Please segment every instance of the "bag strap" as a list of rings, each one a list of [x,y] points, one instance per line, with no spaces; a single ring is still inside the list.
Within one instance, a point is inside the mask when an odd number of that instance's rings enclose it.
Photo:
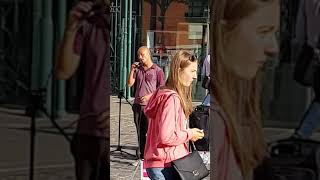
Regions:
[[[191,152],[196,151],[196,148],[194,144],[191,140],[188,141],[189,147],[189,152],[191,149]],[[175,127],[177,124],[177,117],[176,116],[178,115],[175,114],[175,122],[176,120]],[[190,127],[189,126],[187,121],[186,125],[187,127],[186,128]],[[176,102],[174,98],[174,100],[174,105]],[[181,108],[180,111],[178,112],[181,112]],[[176,126],[175,128],[177,128]]]
[[[208,92],[202,101],[201,105],[204,105],[204,103],[209,94]]]
[[[189,152],[191,149],[191,152],[196,151],[197,151],[196,147],[195,146],[194,141],[193,143],[190,139],[189,144]]]

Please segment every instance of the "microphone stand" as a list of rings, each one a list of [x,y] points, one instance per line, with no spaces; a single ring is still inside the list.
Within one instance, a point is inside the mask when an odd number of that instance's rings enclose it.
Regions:
[[[126,97],[124,97],[124,90],[121,90],[116,88],[117,92],[118,90],[119,106],[119,111],[118,128],[118,141],[117,148],[114,150],[110,152],[112,153],[118,151],[122,154],[123,153],[127,154],[128,155],[136,157],[137,156],[138,158],[137,153],[139,151],[136,151],[136,155],[133,155],[127,152],[122,150],[124,147],[125,146],[121,146],[120,141],[121,143],[121,130],[120,132],[121,126],[121,115],[122,103],[122,99],[123,97],[131,107],[132,105],[128,100]]]
[[[31,90],[30,95],[30,106],[28,107],[31,118],[30,131],[30,157],[29,176],[29,180],[33,180],[34,178],[34,162],[35,146],[36,126],[36,117],[39,111],[40,112],[44,113],[47,117],[50,117],[45,109],[43,105],[45,100],[46,94],[46,89],[41,89],[41,88],[37,90]],[[67,140],[68,141],[70,142],[71,140],[70,138],[58,124],[51,118],[50,119],[53,124]]]

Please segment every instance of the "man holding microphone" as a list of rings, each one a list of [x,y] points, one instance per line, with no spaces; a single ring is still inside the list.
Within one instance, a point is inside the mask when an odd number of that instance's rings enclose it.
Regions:
[[[130,73],[128,79],[128,86],[131,87],[135,84],[135,97],[132,109],[133,109],[135,126],[136,126],[138,136],[139,148],[139,158],[143,159],[145,143],[146,143],[146,135],[148,127],[148,122],[146,117],[144,113],[144,108],[151,96],[154,91],[161,86],[165,84],[164,73],[162,69],[157,65],[152,62],[151,54],[149,49],[145,46],[143,46],[138,49],[137,55],[139,61],[132,64]]]

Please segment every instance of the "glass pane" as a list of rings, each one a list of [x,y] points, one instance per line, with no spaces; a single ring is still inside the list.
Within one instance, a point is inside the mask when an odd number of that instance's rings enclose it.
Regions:
[[[164,1],[158,0],[153,2],[145,1],[143,3],[142,24],[138,27],[141,32],[141,44],[145,44],[150,48],[153,57],[153,61],[163,68],[166,77],[168,76],[169,66],[172,58],[176,51],[181,49],[188,50],[194,53],[199,60],[198,79],[194,84],[194,90],[193,92],[194,100],[201,101],[204,97],[206,92],[201,86],[201,75],[202,63],[207,54],[207,48],[208,16],[202,17],[204,9],[207,9],[207,3],[199,2],[196,1],[191,3],[174,1]]]

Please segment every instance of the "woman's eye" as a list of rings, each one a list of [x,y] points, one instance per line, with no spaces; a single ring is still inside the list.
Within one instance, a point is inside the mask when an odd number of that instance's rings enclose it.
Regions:
[[[258,30],[258,34],[262,35],[263,36],[273,33],[274,29],[274,27],[266,27],[262,28],[258,28],[257,32]]]

